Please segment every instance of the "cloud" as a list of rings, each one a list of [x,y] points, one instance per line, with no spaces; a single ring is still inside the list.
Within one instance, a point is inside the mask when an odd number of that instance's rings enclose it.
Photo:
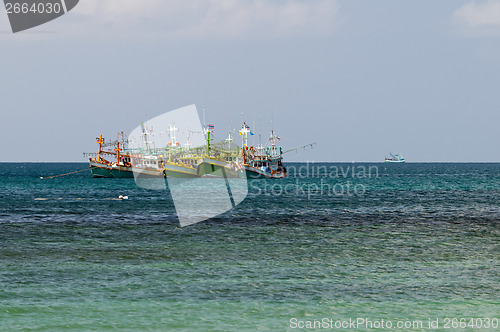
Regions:
[[[454,21],[459,24],[460,27],[471,33],[493,33],[491,32],[500,33],[500,1],[496,0],[487,0],[489,1],[478,2],[470,2],[465,4],[456,10],[453,15]]]
[[[67,19],[57,23],[57,30],[62,29],[69,33],[100,34],[154,37],[185,39],[200,38],[274,38],[290,36],[306,36],[331,34],[339,23],[338,15],[339,7],[336,0],[150,0],[84,0],[69,14]]]

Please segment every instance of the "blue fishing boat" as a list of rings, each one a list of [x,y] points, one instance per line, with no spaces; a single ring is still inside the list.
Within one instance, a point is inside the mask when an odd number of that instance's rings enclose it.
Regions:
[[[282,165],[283,152],[281,147],[277,146],[277,143],[280,139],[272,129],[269,139],[269,146],[264,146],[260,144],[256,147],[251,146],[247,146],[248,134],[253,135],[250,130],[248,125],[244,123],[240,131],[243,142],[242,146],[243,166],[246,172],[247,178],[284,178],[287,174],[287,169]]]

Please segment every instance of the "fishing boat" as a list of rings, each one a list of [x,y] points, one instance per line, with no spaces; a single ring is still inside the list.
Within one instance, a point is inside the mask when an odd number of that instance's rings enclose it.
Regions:
[[[258,147],[249,146],[247,145],[248,139],[248,134],[253,135],[249,126],[244,122],[239,134],[242,136],[242,148],[243,166],[246,172],[246,176],[251,179],[264,178],[284,178],[287,174],[287,169],[282,165],[283,152],[281,147],[277,146],[277,142],[281,139],[275,134],[274,130],[271,130],[269,141],[269,146],[264,146],[260,143]]]
[[[163,171],[165,177],[180,178],[194,178],[198,177],[198,173],[197,169],[200,162],[200,158],[196,150],[192,148],[190,141],[190,134],[188,131],[186,147],[183,147],[177,139],[176,134],[179,130],[174,124],[168,124],[168,135],[169,139],[166,147],[160,150],[160,155],[163,159]]]
[[[228,137],[221,142],[215,144],[211,144],[214,126],[215,125],[208,125],[205,130],[205,135],[206,145],[205,150],[200,160],[198,167],[198,176],[206,177],[241,178],[245,176],[242,173],[242,167],[241,156],[239,147],[231,145],[233,140],[230,131]]]
[[[197,157],[188,158],[190,157],[182,157],[184,158],[175,159],[172,161],[163,161],[163,171],[165,177],[182,178],[194,178],[198,177],[197,164],[198,166],[199,158]]]
[[[405,159],[404,158],[401,154],[395,154],[389,153],[390,156],[388,158],[386,155],[385,160],[385,162],[388,163],[405,163]]]
[[[163,165],[163,159],[155,154],[144,154],[127,148],[127,143],[122,132],[118,136],[116,141],[106,143],[104,138],[101,134],[96,140],[98,147],[98,153],[85,153],[84,155],[89,156],[89,167],[94,178],[134,178],[134,173],[150,176],[161,176],[164,174]],[[105,148],[115,145],[115,149],[111,150]],[[110,158],[110,160],[105,159]]]
[[[119,133],[116,142],[109,143],[105,143],[105,140],[101,134],[96,140],[98,147],[98,151],[96,154],[92,153],[87,153],[83,155],[90,156],[89,165],[93,178],[133,178],[133,169],[131,163],[130,155],[123,153],[123,148],[126,143],[122,131],[121,136],[122,138],[120,143],[120,135]],[[116,145],[115,150],[106,150],[105,148],[112,145]],[[113,161],[109,161],[103,156],[108,156],[114,159]]]

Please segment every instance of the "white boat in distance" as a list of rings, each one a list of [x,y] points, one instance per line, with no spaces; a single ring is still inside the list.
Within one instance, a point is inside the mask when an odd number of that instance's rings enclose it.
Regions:
[[[395,154],[389,153],[390,157],[385,156],[385,162],[388,163],[405,163],[405,161],[404,157],[400,154]]]

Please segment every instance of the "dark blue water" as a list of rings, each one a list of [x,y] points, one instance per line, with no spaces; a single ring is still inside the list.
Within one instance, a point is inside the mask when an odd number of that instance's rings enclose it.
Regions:
[[[445,331],[446,318],[500,318],[500,164],[287,164],[291,176],[285,179],[249,181],[249,196],[236,208],[208,221],[182,228],[178,224],[172,199],[167,191],[153,191],[137,187],[132,179],[93,179],[88,171],[51,179],[39,178],[86,168],[86,164],[0,164],[0,330],[103,330],[112,329],[145,330],[226,331],[291,330],[291,321],[338,320],[363,318],[390,321],[422,321],[424,331],[429,319],[439,320],[439,328]],[[128,195],[130,200],[117,200],[119,195]],[[471,324],[468,330],[479,330]]]

